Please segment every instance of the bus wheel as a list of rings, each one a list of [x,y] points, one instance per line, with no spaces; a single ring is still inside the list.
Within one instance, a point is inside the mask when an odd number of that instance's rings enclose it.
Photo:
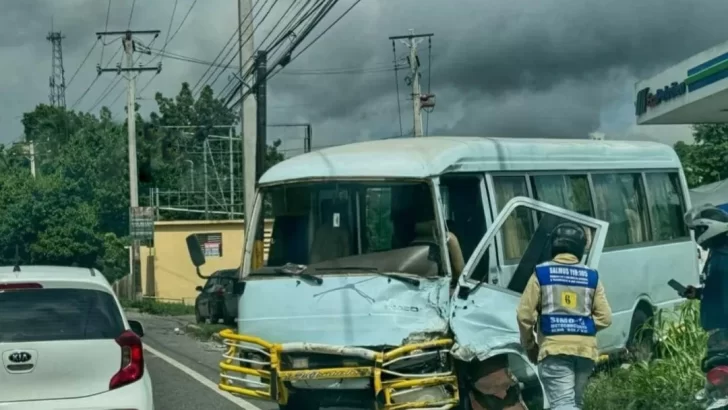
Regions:
[[[632,320],[629,338],[627,344],[627,349],[631,358],[638,361],[649,361],[652,357],[654,349],[654,341],[653,316],[650,312],[649,314],[644,307],[640,306],[635,311]]]

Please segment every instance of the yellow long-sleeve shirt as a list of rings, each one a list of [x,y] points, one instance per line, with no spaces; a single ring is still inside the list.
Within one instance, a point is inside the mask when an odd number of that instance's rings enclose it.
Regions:
[[[571,355],[583,357],[596,361],[598,356],[596,337],[590,336],[570,335],[544,336],[539,331],[538,338],[539,353],[538,362],[548,355]],[[536,344],[534,333],[535,326],[538,321],[538,311],[541,305],[541,292],[540,285],[534,273],[530,279],[522,295],[517,312],[517,316],[522,346],[528,351],[534,348]],[[599,280],[595,291],[592,314],[597,331],[605,329],[611,325],[612,319],[612,312],[607,300],[601,280]],[[563,264],[576,264],[580,261],[572,254],[560,254],[553,258],[553,262]]]

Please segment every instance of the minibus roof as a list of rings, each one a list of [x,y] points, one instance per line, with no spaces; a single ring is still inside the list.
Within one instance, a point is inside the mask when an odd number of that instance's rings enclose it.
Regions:
[[[671,146],[659,142],[567,139],[488,138],[482,137],[417,137],[365,141],[326,148],[290,158],[272,167],[261,178],[259,183],[263,185],[308,180],[363,178],[404,178],[421,179],[450,172],[541,171],[636,169],[680,169],[680,160]]]

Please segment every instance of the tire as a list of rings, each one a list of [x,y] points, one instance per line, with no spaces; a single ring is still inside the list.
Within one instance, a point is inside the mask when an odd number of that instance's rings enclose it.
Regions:
[[[223,303],[222,311],[223,323],[226,325],[230,326],[234,326],[235,324],[235,319],[237,319],[233,316],[229,315],[228,311],[225,305]]]
[[[197,324],[204,324],[206,320],[200,313],[197,305],[195,305],[195,312],[194,310],[195,316],[195,320]]]
[[[627,349],[631,358],[638,361],[649,361],[653,358],[655,344],[654,341],[654,330],[651,328],[652,324],[653,315],[638,307],[633,315],[629,337],[627,344]]]
[[[285,405],[279,405],[279,410],[319,410],[320,406],[318,402],[304,395],[292,393],[289,397],[288,403]]]

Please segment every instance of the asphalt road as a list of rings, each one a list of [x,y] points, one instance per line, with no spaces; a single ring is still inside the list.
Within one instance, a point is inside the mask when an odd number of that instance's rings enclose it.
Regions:
[[[223,350],[218,344],[197,341],[182,333],[175,332],[175,328],[184,329],[185,324],[190,323],[188,318],[161,317],[132,313],[127,313],[128,318],[142,321],[145,328],[145,335],[143,339],[146,348],[145,359],[153,382],[155,410],[195,410],[204,409],[227,410],[266,410],[277,409],[277,405],[259,401],[236,398],[218,390],[216,386],[219,380],[218,364]]]

